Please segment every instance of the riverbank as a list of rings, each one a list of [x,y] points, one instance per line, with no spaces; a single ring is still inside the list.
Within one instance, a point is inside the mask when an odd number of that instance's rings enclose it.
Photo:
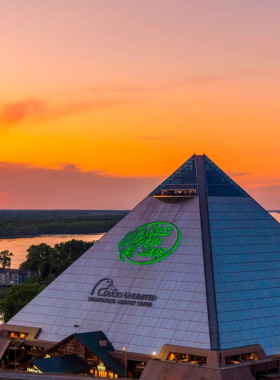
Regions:
[[[61,236],[66,238],[69,237],[69,239],[79,239],[77,238],[81,236],[85,237],[89,237],[97,235],[103,235],[107,232],[103,232],[99,234],[92,233],[84,234],[78,234],[80,233],[74,234],[50,234],[34,235],[30,235],[11,237],[6,237],[4,238],[0,237],[0,243],[4,240],[9,240],[26,239],[42,238],[46,237]]]
[[[59,234],[57,235],[42,235],[34,237],[19,238],[9,239],[0,239],[0,251],[8,250],[14,254],[12,258],[12,268],[17,269],[22,262],[26,260],[27,250],[31,245],[38,245],[42,243],[48,244],[53,247],[54,245],[74,239],[76,240],[91,241],[95,241],[100,239],[105,233],[100,234],[78,235],[77,234],[69,235],[68,234],[64,235]]]

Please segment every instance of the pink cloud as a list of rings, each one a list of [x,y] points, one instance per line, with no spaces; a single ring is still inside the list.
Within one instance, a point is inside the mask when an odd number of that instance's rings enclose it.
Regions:
[[[64,164],[62,167],[63,170],[68,171],[81,171],[81,170],[77,165],[73,164]]]
[[[154,189],[164,178],[159,177],[145,178],[136,178],[114,177],[103,174],[98,171],[90,171],[86,172],[82,171],[74,164],[64,164],[62,168],[58,169],[49,169],[21,164],[6,163],[2,162],[0,165],[0,194],[2,194],[2,198],[0,198],[0,207],[11,209],[125,209],[129,209],[133,207]]]
[[[20,164],[0,162],[0,208],[13,209],[131,209],[146,196],[165,179],[161,177],[122,177],[110,176],[98,170],[92,171],[84,171],[76,165],[71,163],[58,165],[57,169],[53,169],[38,167],[34,167],[27,164]],[[239,184],[255,199],[264,207],[268,209],[280,209],[280,187],[279,182],[261,187],[259,185],[243,184],[238,180]],[[241,180],[246,179],[246,173],[237,173]],[[263,178],[258,184],[267,182]]]

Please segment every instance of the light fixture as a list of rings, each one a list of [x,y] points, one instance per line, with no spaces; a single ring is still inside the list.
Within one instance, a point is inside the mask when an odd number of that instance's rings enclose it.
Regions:
[[[123,378],[127,379],[126,374],[127,376],[127,358],[126,347],[122,347],[122,351],[124,351],[125,361],[125,377]]]
[[[152,354],[154,357],[156,355],[156,351],[153,351]]]

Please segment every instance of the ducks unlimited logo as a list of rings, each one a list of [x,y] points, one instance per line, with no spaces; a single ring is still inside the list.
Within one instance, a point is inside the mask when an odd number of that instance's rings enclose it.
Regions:
[[[119,291],[114,285],[112,279],[108,278],[103,278],[95,285],[91,292],[89,298],[88,296],[88,301],[102,303],[117,304],[135,306],[150,307],[153,305],[153,301],[157,300],[157,296],[149,294],[138,293],[134,293],[129,291],[125,292]]]
[[[181,234],[179,228],[172,224],[167,222],[151,222],[127,233],[123,239],[118,244],[119,257],[121,261],[125,260],[133,264],[140,265],[145,265],[154,263],[160,261],[170,255],[178,246],[181,238]]]

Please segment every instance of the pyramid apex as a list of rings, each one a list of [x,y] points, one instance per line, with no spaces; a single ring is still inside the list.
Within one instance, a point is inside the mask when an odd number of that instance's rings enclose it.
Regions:
[[[206,180],[207,195],[210,196],[248,196],[248,194],[224,172],[209,158],[204,154],[194,154],[183,164],[154,190],[150,195],[157,197],[161,197],[164,195],[171,195],[177,192],[179,197],[182,192],[187,196],[191,194],[190,196],[199,195],[197,178],[198,174],[198,162],[203,161],[203,163],[200,167],[200,171],[203,171],[202,176],[205,176]]]

